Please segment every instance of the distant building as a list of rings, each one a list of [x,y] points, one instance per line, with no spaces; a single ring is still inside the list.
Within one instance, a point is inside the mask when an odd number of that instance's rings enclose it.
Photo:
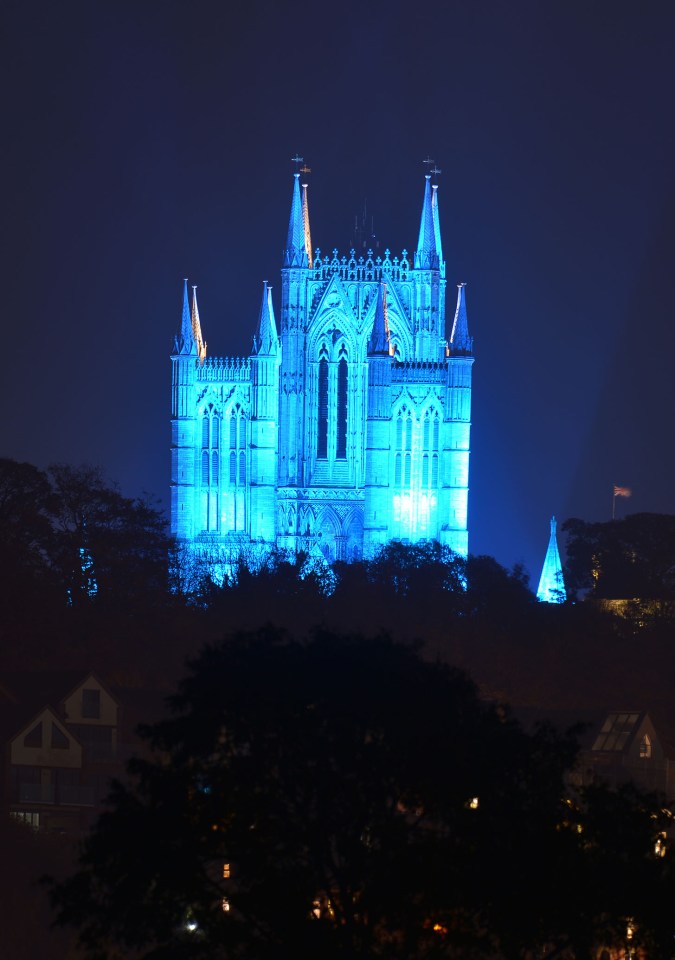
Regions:
[[[555,517],[552,517],[550,523],[550,537],[539,583],[536,596],[538,600],[550,603],[563,603],[566,599],[566,593],[561,562],[558,548]]]
[[[190,305],[186,280],[182,318],[172,355],[171,527],[180,544],[195,554],[230,562],[243,551],[276,547],[347,561],[369,556],[392,539],[411,542],[435,538],[461,555],[468,554],[468,491],[473,343],[468,331],[464,284],[459,284],[453,323],[446,329],[446,269],[442,251],[437,188],[426,176],[417,246],[413,254],[375,256],[371,250],[325,255],[311,249],[307,188],[295,173],[281,279],[279,332],[270,287],[264,285],[260,313],[250,356],[234,359],[207,357],[195,292]]]
[[[123,779],[130,752],[138,752],[138,744],[130,745],[131,729],[121,728],[119,699],[92,673],[75,677],[63,675],[49,676],[28,673],[4,679],[0,687],[0,734],[5,745],[5,762],[1,777],[3,808],[13,817],[37,829],[79,837],[88,831],[103,810],[103,802],[109,791],[112,778]]]
[[[599,724],[591,726],[585,737],[576,774],[577,782],[584,785],[602,780],[614,787],[630,781],[644,790],[660,792],[675,800],[675,763],[671,757],[669,749],[659,736],[651,719],[645,711],[632,710],[607,712]]]

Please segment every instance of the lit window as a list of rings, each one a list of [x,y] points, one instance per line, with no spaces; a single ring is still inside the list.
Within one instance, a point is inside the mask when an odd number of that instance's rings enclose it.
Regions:
[[[230,910],[230,903],[227,897],[223,897],[222,900],[222,911],[225,912],[229,912]]]
[[[223,866],[223,871],[222,875],[224,879],[230,878],[231,872],[230,864],[228,863],[224,863]]]
[[[647,759],[651,758],[652,754],[652,745],[649,737],[646,733],[642,739],[640,743],[639,754],[641,758]]]

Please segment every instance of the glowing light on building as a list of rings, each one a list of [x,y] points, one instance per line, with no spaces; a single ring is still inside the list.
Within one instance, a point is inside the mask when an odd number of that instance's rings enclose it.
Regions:
[[[566,599],[566,593],[561,562],[558,548],[556,530],[556,519],[552,516],[550,524],[550,537],[537,592],[537,599],[544,602],[553,603],[563,603]]]
[[[446,267],[441,246],[438,187],[425,178],[418,242],[414,255],[349,251],[348,255],[312,253],[307,184],[295,172],[283,268],[278,329],[270,288],[266,283],[251,353],[244,358],[207,357],[195,291],[189,308],[185,281],[182,318],[172,354],[171,526],[182,550],[226,569],[242,554],[257,556],[274,547],[294,553],[320,554],[329,562],[371,556],[392,539],[412,542],[435,539],[464,557],[468,552],[468,492],[473,344],[468,332],[465,285],[459,283],[452,329],[445,330]]]

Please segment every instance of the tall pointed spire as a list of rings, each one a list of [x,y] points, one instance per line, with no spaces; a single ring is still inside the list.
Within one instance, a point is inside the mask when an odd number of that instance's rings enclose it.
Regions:
[[[386,288],[386,283],[380,283],[378,287],[378,294],[372,331],[368,343],[368,355],[391,355],[391,342],[387,311]]]
[[[254,340],[253,353],[257,355],[273,355],[277,352],[278,346],[277,330],[271,294],[272,289],[265,280],[258,325]]]
[[[566,599],[566,594],[560,557],[557,542],[555,517],[551,517],[550,526],[550,538],[537,592],[537,599],[544,602],[553,603],[563,603]]]
[[[458,294],[456,310],[454,318],[452,330],[449,342],[449,349],[450,353],[464,353],[471,354],[473,347],[473,339],[469,336],[465,292],[466,284],[461,282],[458,286]]]
[[[432,187],[432,212],[434,232],[435,247],[435,251],[439,259],[439,264],[443,262],[441,238],[438,205],[438,185],[434,184]]]
[[[436,213],[434,213],[434,203],[432,198],[432,190],[430,182],[430,174],[425,174],[425,189],[417,249],[415,255],[414,263],[416,268],[433,269],[438,269],[441,261],[440,240],[440,230],[438,226],[437,201],[436,202]],[[436,195],[436,186],[433,192]]]
[[[307,255],[309,267],[312,268],[312,249],[309,217],[308,202],[308,186],[305,182],[302,186],[302,208],[305,250]]]
[[[188,281],[186,277],[184,281],[184,292],[181,325],[179,333],[175,338],[174,351],[177,354],[191,354],[194,350],[194,342],[192,332],[191,318],[188,294]]]
[[[196,289],[196,285],[193,285],[193,292],[191,320],[192,336],[196,345],[198,355],[201,364],[203,364],[206,357],[207,346],[203,339],[202,334],[197,303]]]
[[[294,184],[286,247],[284,254],[283,267],[290,267],[294,266],[305,267],[309,265],[310,258],[307,251],[307,240],[309,232],[309,220],[307,214],[307,223],[305,227],[304,210],[306,206],[306,192],[303,187],[304,199],[301,199],[299,179],[300,175],[297,171],[294,175]]]

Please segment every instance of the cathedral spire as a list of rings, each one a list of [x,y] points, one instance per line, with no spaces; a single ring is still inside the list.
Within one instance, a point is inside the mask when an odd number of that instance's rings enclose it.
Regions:
[[[465,292],[466,284],[461,282],[458,286],[458,294],[457,303],[449,345],[450,353],[462,353],[471,354],[473,347],[473,339],[469,336],[468,327]]]
[[[271,293],[272,289],[265,281],[257,331],[254,340],[253,354],[267,356],[276,354],[278,347],[277,331]]]
[[[550,526],[550,538],[537,592],[537,599],[544,602],[553,603],[563,603],[566,599],[566,594],[560,557],[557,542],[555,517],[551,517]]]
[[[203,364],[206,357],[207,345],[203,340],[197,303],[196,289],[196,285],[193,285],[193,294],[191,320],[192,336],[197,349],[198,356],[201,364]]]
[[[368,355],[391,355],[391,342],[387,311],[386,288],[386,283],[380,283],[378,287],[378,294],[372,331],[368,343]]]
[[[192,332],[191,318],[188,294],[188,281],[186,277],[184,281],[184,292],[181,325],[179,333],[175,339],[174,350],[175,354],[189,354],[193,352],[194,346],[194,342]]]
[[[417,249],[415,255],[415,268],[439,269],[442,258],[440,243],[440,228],[438,224],[437,187],[433,186],[433,195],[430,181],[430,174],[425,174],[425,189]]]
[[[432,187],[432,212],[434,232],[435,247],[435,251],[439,259],[439,264],[443,262],[441,238],[438,205],[438,185],[434,184]]]
[[[312,252],[311,237],[308,204],[308,186],[305,182],[302,186],[302,205],[303,225],[305,250],[307,255],[309,267],[312,268]]]
[[[299,172],[295,172],[294,177],[294,184],[286,247],[284,254],[283,267],[305,267],[309,265],[311,257],[308,251],[309,233],[309,220],[307,204],[306,185],[303,185],[303,194],[302,199],[300,193]]]

